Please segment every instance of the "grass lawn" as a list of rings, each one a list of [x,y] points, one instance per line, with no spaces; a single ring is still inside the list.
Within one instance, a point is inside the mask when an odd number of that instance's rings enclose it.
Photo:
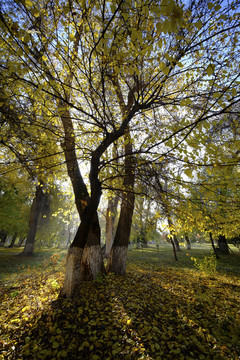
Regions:
[[[38,250],[33,258],[24,258],[17,256],[19,249],[0,249],[0,267],[1,271],[0,290],[0,359],[77,359],[81,360],[134,359],[181,359],[185,360],[207,359],[212,360],[239,359],[240,355],[240,255],[237,251],[229,256],[222,256],[215,267],[211,265],[208,272],[199,271],[194,264],[202,264],[204,257],[211,252],[210,246],[197,244],[190,252],[184,249],[178,255],[179,260],[175,262],[171,246],[164,246],[128,251],[127,277],[115,276],[111,274],[92,282],[83,282],[81,289],[81,296],[76,300],[56,300],[64,278],[64,267],[66,251],[52,250]]]

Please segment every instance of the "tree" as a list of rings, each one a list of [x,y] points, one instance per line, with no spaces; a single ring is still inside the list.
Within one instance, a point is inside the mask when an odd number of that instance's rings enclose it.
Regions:
[[[1,128],[2,132],[2,136],[1,145],[5,150],[4,156],[9,159],[4,163],[9,166],[11,161],[12,164],[17,163],[19,168],[16,176],[20,176],[20,172],[24,173],[32,183],[36,182],[36,187],[31,208],[29,222],[29,228],[24,250],[21,255],[28,256],[33,254],[37,225],[41,211],[44,197],[44,191],[43,187],[46,176],[49,176],[49,167],[53,166],[51,150],[55,149],[50,141],[52,133],[52,129],[46,129],[44,134],[39,132],[39,126],[35,107],[35,103],[28,98],[23,99],[21,94],[24,90],[23,88],[17,89],[11,84],[7,85],[6,79],[2,76],[3,79],[1,91],[1,95],[2,105],[0,109],[2,124]],[[45,114],[43,110],[40,117],[44,117]],[[48,181],[50,185],[50,177]]]
[[[69,250],[63,295],[70,296],[77,292],[80,281],[85,278],[93,278],[103,270],[100,246],[100,230],[97,215],[97,211],[104,183],[103,170],[111,166],[111,161],[105,162],[106,153],[119,138],[131,139],[130,150],[125,152],[126,177],[129,181],[131,198],[122,204],[122,214],[127,214],[128,229],[131,222],[134,200],[133,188],[136,156],[145,163],[158,166],[161,158],[173,153],[187,163],[185,159],[190,141],[195,149],[211,121],[218,119],[220,115],[230,111],[240,98],[236,93],[238,72],[237,67],[238,37],[239,26],[236,9],[230,4],[207,4],[203,1],[177,5],[174,1],[136,3],[122,0],[118,2],[79,3],[74,1],[56,4],[30,2],[24,3],[10,2],[15,14],[21,14],[21,19],[5,6],[1,12],[3,56],[6,60],[3,66],[5,75],[17,83],[24,84],[26,93],[31,94],[41,109],[46,107],[52,111],[51,125],[57,127],[62,137],[62,144],[69,177],[71,181],[81,222],[74,240]],[[128,230],[121,240],[116,233],[116,248],[123,250],[122,265],[116,267],[124,269]],[[78,160],[89,162],[89,184],[88,188],[80,169]],[[119,229],[125,215],[120,216]],[[123,190],[127,198],[125,182]],[[222,88],[227,102],[223,98]]]
[[[28,200],[29,192],[26,187],[26,183],[25,179],[17,179],[12,176],[14,174],[8,174],[8,178],[6,177],[0,181],[0,210],[1,236],[2,244],[5,245],[8,235],[25,236],[27,232],[29,211],[30,205]]]

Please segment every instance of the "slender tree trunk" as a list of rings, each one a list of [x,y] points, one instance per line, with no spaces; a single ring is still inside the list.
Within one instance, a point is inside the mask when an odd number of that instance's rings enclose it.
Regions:
[[[108,205],[106,217],[106,239],[105,254],[105,258],[109,259],[108,258],[110,254],[113,242],[114,236],[114,225],[117,214],[117,208],[119,200],[119,196],[117,195],[113,196],[115,197],[110,197],[108,200]]]
[[[44,194],[43,191],[43,185],[40,181],[40,184],[36,186],[36,191],[31,208],[29,224],[29,228],[25,245],[23,252],[19,255],[26,256],[30,256],[32,255],[34,250],[35,238],[37,230],[37,227],[39,216],[41,212]]]
[[[15,233],[12,237],[10,245],[9,244],[8,248],[13,248],[14,245],[17,237],[17,233]]]
[[[24,235],[23,237],[20,237],[18,243],[17,242],[17,247],[21,247],[22,246],[25,239]]]
[[[168,223],[170,229],[170,233],[171,237],[170,237],[172,245],[173,245],[174,256],[176,261],[178,260],[177,258],[176,251],[181,251],[177,237],[174,233],[174,229],[172,219],[169,213],[168,206],[169,205],[165,204],[165,210],[167,215]]]
[[[218,240],[218,244],[219,252],[223,254],[229,254],[229,249],[227,241],[225,236],[223,235],[219,235]]]
[[[191,243],[188,235],[186,233],[185,235],[185,239],[187,246],[187,250],[191,250]]]
[[[5,231],[0,231],[0,247],[4,247],[7,240],[7,235],[8,237],[7,233],[3,232]]]
[[[176,248],[173,236],[170,237],[172,238],[170,238],[173,249],[173,250],[175,261],[178,261],[177,252],[176,253]]]
[[[211,243],[214,253],[216,257],[216,259],[219,259],[219,255],[218,255],[213,239],[211,231],[209,234]]]
[[[131,229],[134,206],[135,197],[134,193],[135,169],[134,159],[132,155],[132,147],[129,130],[125,135],[125,166],[124,189],[129,190],[122,193],[122,199],[120,215],[112,248],[107,266],[107,270],[119,275],[125,275],[126,271],[127,250],[128,248],[129,240]]]
[[[173,240],[175,245],[176,251],[180,252],[181,250],[179,243],[179,242],[176,235],[174,233],[173,238]]]

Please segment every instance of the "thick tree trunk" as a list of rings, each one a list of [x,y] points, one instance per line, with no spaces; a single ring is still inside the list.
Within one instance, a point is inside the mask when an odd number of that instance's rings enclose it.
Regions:
[[[101,233],[100,228],[98,216],[96,211],[93,219],[88,236],[86,245],[83,251],[81,269],[82,269],[81,280],[91,280],[96,279],[99,274],[104,274],[105,270],[101,248],[100,241],[101,237]]]
[[[223,254],[229,254],[229,249],[227,241],[225,236],[223,235],[219,235],[218,240],[218,244],[219,252]]]
[[[187,250],[191,250],[191,243],[189,238],[187,234],[185,234],[185,239],[187,246]]]
[[[81,222],[77,232],[68,252],[67,258],[66,273],[64,283],[60,293],[60,297],[73,297],[78,295],[80,287],[82,281],[96,279],[99,274],[105,273],[102,254],[100,244],[100,229],[97,211],[101,193],[101,186],[99,182],[96,186],[96,191],[95,196],[90,198],[86,207],[81,214]]]
[[[36,187],[36,191],[31,208],[29,224],[29,228],[25,245],[23,252],[19,255],[26,256],[30,256],[32,255],[34,250],[35,238],[37,230],[37,225],[40,213],[41,213],[42,206],[44,194],[43,191],[43,184],[41,183]]]
[[[62,146],[64,151],[68,174],[71,181],[75,197],[75,202],[81,221],[80,225],[73,241],[69,249],[67,257],[66,272],[64,284],[60,294],[61,297],[74,297],[79,291],[80,285],[83,280],[95,279],[101,273],[105,272],[100,245],[100,229],[97,212],[97,208],[100,200],[101,192],[101,185],[98,179],[98,167],[99,157],[92,158],[90,179],[91,187],[91,197],[89,196],[87,188],[83,180],[78,164],[75,148],[75,142],[74,129],[69,111],[64,104],[60,104],[61,116],[65,134],[65,140]]]
[[[114,225],[117,213],[117,208],[119,200],[119,196],[117,195],[113,196],[115,197],[110,197],[108,200],[108,205],[106,217],[106,240],[105,253],[104,255],[107,260],[110,254],[113,242],[114,236]]]
[[[116,232],[111,252],[109,258],[108,267],[108,271],[114,272],[116,274],[121,275],[125,275],[126,271],[126,264],[127,252],[129,241],[130,234],[131,230],[132,220],[134,205],[134,193],[124,193],[123,196],[121,208],[120,215]]]
[[[111,252],[108,261],[107,270],[119,275],[125,275],[126,271],[126,266],[127,252],[129,241],[131,229],[133,212],[134,210],[134,203],[135,197],[134,192],[135,170],[135,166],[134,159],[132,155],[132,147],[129,130],[125,136],[125,168],[124,189],[129,190],[122,193],[122,199],[120,215],[116,232]]]

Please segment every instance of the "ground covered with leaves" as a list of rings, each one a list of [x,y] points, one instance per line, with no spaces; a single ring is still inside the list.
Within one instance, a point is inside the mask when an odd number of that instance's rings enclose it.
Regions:
[[[126,278],[112,275],[82,284],[80,296],[77,300],[57,300],[60,287],[63,281],[64,273],[62,265],[55,267],[56,258],[50,258],[51,266],[46,266],[41,270],[27,269],[9,280],[7,284],[1,284],[0,295],[0,316],[1,330],[0,337],[1,359],[79,359],[83,360],[132,359],[186,359],[191,360],[202,359],[239,359],[240,353],[240,282],[237,276],[229,276],[217,273],[216,276],[208,276],[194,269],[182,269],[169,266],[162,266],[158,263],[149,264],[136,262],[129,264]]]

